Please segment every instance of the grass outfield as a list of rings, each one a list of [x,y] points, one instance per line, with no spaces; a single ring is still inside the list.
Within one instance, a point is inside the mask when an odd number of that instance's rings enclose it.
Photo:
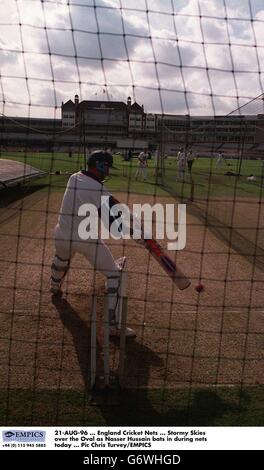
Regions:
[[[175,160],[168,158],[165,164],[165,173],[164,184],[170,193],[186,198],[190,198],[191,188],[191,179],[194,184],[194,199],[210,200],[214,198],[236,199],[238,197],[246,198],[253,197],[258,199],[262,197],[262,192],[264,172],[264,160],[243,160],[241,167],[240,177],[225,174],[228,172],[239,173],[239,160],[227,159],[222,163],[221,167],[216,168],[216,163],[215,159],[205,158],[201,157],[193,162],[192,177],[186,172],[184,182],[177,180],[177,169]],[[256,182],[251,182],[247,181],[247,176],[254,174],[257,178]]]
[[[194,198],[205,200],[222,197],[228,199],[252,197],[259,199],[262,197],[262,192],[264,172],[264,160],[242,160],[240,177],[224,175],[227,171],[235,173],[239,172],[239,160],[227,159],[220,167],[216,169],[215,159],[199,157],[193,164],[192,179],[194,183]],[[123,161],[120,155],[114,155],[114,167],[111,172],[111,176],[107,181],[107,186],[110,191],[117,191],[139,193],[150,195],[164,195],[169,193],[189,199],[191,192],[191,179],[187,171],[183,182],[177,180],[177,166],[175,158],[170,157],[165,160],[165,173],[163,187],[156,185],[154,160],[149,161],[148,174],[148,182],[134,181],[138,160],[134,158],[131,163]],[[66,172],[75,172],[84,167],[84,159],[82,154],[73,154],[71,158],[65,153],[50,153],[30,152],[25,155],[20,152],[6,153],[1,157],[21,161],[52,174],[38,182],[49,186],[53,189],[64,190],[69,175],[55,175],[55,171]],[[253,173],[257,178],[257,182],[248,182],[246,177]]]
[[[77,154],[73,154],[70,159],[68,154],[58,153],[54,154],[50,153],[28,153],[25,155],[19,152],[10,152],[2,155],[2,158],[12,159],[18,161],[28,164],[47,172],[52,173],[45,177],[31,182],[30,185],[42,184],[52,190],[64,191],[69,175],[67,174],[58,175],[54,174],[56,171],[73,173],[84,167],[84,160],[83,155]],[[111,170],[111,177],[107,179],[107,188],[111,191],[116,191],[136,193],[150,195],[166,195],[169,193],[165,189],[156,185],[156,179],[154,175],[154,161],[149,162],[149,177],[148,182],[138,181],[134,180],[137,167],[137,161],[135,158],[132,163],[124,162],[120,155],[114,157],[114,166]]]

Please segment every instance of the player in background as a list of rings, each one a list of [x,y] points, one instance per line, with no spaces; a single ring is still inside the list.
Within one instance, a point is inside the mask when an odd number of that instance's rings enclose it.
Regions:
[[[131,147],[128,151],[127,158],[128,161],[131,161],[133,156],[133,153]]]
[[[195,154],[192,149],[188,149],[190,150],[187,153],[187,162],[188,172],[191,176],[192,171],[192,167],[193,163],[196,158]]]
[[[225,160],[224,159],[223,153],[222,152],[218,152],[217,157],[216,164],[216,168],[221,167]]]
[[[177,163],[179,161],[181,154],[183,150],[183,148],[180,148],[180,149],[177,154],[176,159]]]
[[[101,204],[101,196],[109,196],[110,208],[115,204],[114,200],[103,184],[103,180],[109,169],[109,162],[111,162],[111,155],[104,151],[93,151],[87,160],[87,170],[82,170],[72,175],[69,179],[63,198],[59,214],[58,222],[55,228],[55,254],[51,268],[50,290],[53,295],[62,295],[61,287],[65,276],[69,268],[71,260],[76,252],[85,256],[92,266],[106,277],[106,283],[109,302],[109,310],[110,332],[110,336],[119,336],[117,312],[119,293],[121,269],[118,260],[115,261],[109,249],[99,235],[96,239],[89,238],[86,240],[81,239],[78,232],[79,225],[82,219],[78,214],[80,206],[86,203],[92,204],[98,209],[99,215],[102,209]],[[135,332],[131,329],[127,327],[126,336],[131,337],[135,337]],[[114,219],[110,217],[110,226]]]
[[[147,163],[148,157],[147,150],[146,148],[139,154],[138,159],[138,167],[135,176],[136,181],[140,175],[141,176],[142,176],[144,181],[148,180],[147,179]]]
[[[182,182],[184,179],[186,167],[187,157],[186,148],[182,148],[180,152],[178,152],[177,161],[178,159],[178,177]]]

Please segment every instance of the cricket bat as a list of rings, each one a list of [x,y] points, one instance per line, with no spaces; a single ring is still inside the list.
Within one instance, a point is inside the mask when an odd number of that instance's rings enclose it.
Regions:
[[[163,248],[159,244],[155,239],[144,239],[144,245],[146,248],[155,259],[169,276],[175,283],[180,290],[186,289],[191,283],[190,281],[184,274],[176,265],[174,261],[168,256]]]
[[[166,252],[154,238],[149,239],[144,237],[142,228],[140,228],[142,235],[141,241],[142,241],[145,247],[149,252],[155,259],[174,282],[180,290],[186,289],[192,283],[176,265],[174,261],[170,258]],[[111,206],[120,202],[111,195]],[[131,214],[131,222],[136,216],[135,214]]]

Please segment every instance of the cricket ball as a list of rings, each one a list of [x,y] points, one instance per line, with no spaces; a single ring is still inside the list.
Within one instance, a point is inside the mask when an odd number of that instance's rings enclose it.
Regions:
[[[202,283],[198,283],[200,284],[196,285],[195,290],[196,288],[196,291],[200,293],[201,292],[204,290],[204,285]]]

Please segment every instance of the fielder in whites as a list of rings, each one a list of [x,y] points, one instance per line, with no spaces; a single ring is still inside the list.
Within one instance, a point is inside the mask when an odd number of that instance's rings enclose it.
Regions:
[[[215,164],[216,168],[223,166],[222,165],[225,161],[224,156],[222,152],[218,152],[217,156],[216,165]]]
[[[148,166],[147,161],[148,157],[147,153],[147,149],[143,149],[145,150],[139,154],[138,159],[138,167],[135,176],[136,181],[141,175],[143,177],[143,181],[147,181],[147,168]]]

